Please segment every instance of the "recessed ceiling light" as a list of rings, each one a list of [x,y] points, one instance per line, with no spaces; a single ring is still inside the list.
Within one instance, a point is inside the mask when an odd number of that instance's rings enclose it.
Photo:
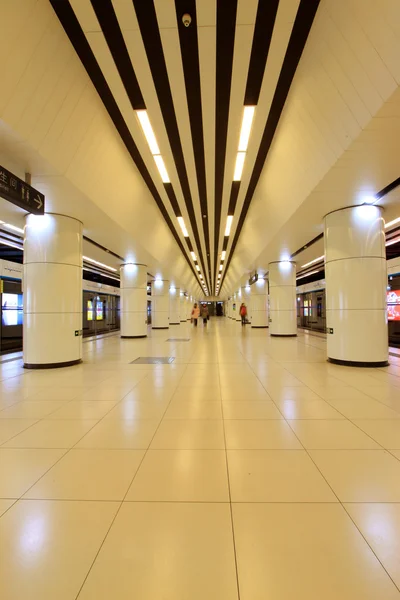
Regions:
[[[149,146],[150,150],[153,155],[160,155],[160,150],[153,130],[148,116],[147,110],[137,110],[136,113],[143,131],[144,135]]]
[[[189,234],[186,228],[185,223],[183,217],[179,216],[181,217],[177,217],[179,224],[181,228],[182,232],[184,236],[185,237],[189,237]]]
[[[200,271],[200,266],[199,265],[195,265],[195,268],[198,270],[196,271]]]
[[[298,276],[296,276],[296,279],[299,279],[307,277],[317,273],[321,271],[321,269],[318,269],[311,272]]]
[[[245,106],[244,108],[241,129],[239,144],[238,151],[244,152],[247,150],[249,138],[255,110],[255,106]]]
[[[226,250],[222,251],[221,256],[221,260],[225,260],[226,255],[226,251],[224,251]]]
[[[226,227],[225,232],[225,236],[229,236],[230,234],[233,218],[233,216],[227,216]]]
[[[83,260],[102,267],[111,271],[116,272],[117,272],[117,269],[100,262],[94,259],[84,256],[83,255]]]
[[[393,220],[386,223],[385,224],[385,228],[388,228],[400,222],[400,217],[398,218],[397,218]]]
[[[24,229],[18,227],[11,224],[5,223],[4,222],[4,226],[13,231],[15,231],[19,233],[24,233]]]
[[[244,164],[246,153],[244,152],[238,152],[237,154],[235,168],[234,172],[233,181],[239,181],[241,180]]]
[[[391,239],[387,241],[386,240],[385,246],[389,246],[397,243],[400,242],[400,237],[396,237],[396,238]]]
[[[161,155],[154,155],[154,159],[160,175],[163,183],[170,183],[170,180],[163,159]]]
[[[193,260],[196,261],[197,259],[197,258],[194,252],[192,250],[190,253],[191,255]]]
[[[304,268],[316,263],[319,262],[325,258],[325,255],[323,255],[301,266],[301,268]]]

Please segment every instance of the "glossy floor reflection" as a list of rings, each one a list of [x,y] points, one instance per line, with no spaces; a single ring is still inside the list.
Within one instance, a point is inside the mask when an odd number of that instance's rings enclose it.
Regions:
[[[20,360],[0,364],[0,598],[7,600],[160,600],[377,600],[400,600],[400,357],[390,356],[390,366],[379,370],[347,368],[326,363],[324,338],[299,332],[298,339],[270,339],[266,330],[252,330],[226,319],[212,319],[206,328],[181,324],[166,332],[151,332],[146,340],[120,340],[117,335],[84,343],[84,364],[69,369],[24,372]],[[165,365],[130,364],[138,356],[174,356],[175,362]],[[166,342],[169,337],[189,337],[189,342]]]

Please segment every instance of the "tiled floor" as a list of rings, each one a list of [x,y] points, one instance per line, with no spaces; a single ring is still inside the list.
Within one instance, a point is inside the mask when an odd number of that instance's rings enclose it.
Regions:
[[[325,339],[300,333],[297,339],[270,339],[267,331],[246,329],[226,319],[213,319],[206,329],[181,325],[172,332],[151,332],[147,340],[122,340],[115,336],[84,343],[84,364],[70,369],[34,372],[23,371],[20,360],[0,364],[0,599],[9,600],[290,600],[400,600],[400,358],[391,355],[391,366],[380,370],[338,367],[325,362]],[[175,356],[175,362],[165,365],[130,364],[137,356]],[[188,343],[166,342],[169,337],[191,337]]]

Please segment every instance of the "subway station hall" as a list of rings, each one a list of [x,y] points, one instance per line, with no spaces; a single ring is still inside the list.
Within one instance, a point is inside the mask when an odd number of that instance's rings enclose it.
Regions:
[[[0,600],[400,600],[400,0],[0,0]]]

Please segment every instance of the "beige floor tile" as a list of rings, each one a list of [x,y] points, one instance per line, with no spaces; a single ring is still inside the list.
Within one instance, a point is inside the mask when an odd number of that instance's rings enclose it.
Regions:
[[[160,420],[164,413],[170,401],[145,400],[137,401],[124,399],[115,406],[106,416],[107,419],[124,419],[128,420],[143,419],[149,419]]]
[[[118,386],[118,382],[113,386],[97,386],[90,389],[79,395],[76,399],[87,401],[120,401],[130,392],[133,387],[133,385]]]
[[[335,400],[362,400],[368,399],[369,396],[363,392],[353,387],[324,387],[323,386],[315,388],[315,393],[322,398],[328,401]]]
[[[400,420],[360,420],[358,419],[353,422],[386,449],[400,449]]]
[[[0,498],[18,498],[24,494],[35,482],[63,456],[66,450],[56,449],[8,449],[0,448]]]
[[[390,452],[400,460],[400,450],[391,450]]]
[[[70,448],[76,444],[97,422],[96,420],[78,420],[67,419],[63,420],[41,420],[28,429],[19,434],[4,444],[4,447],[17,448]]]
[[[400,588],[400,504],[355,503],[353,504],[346,504],[345,507],[370,546],[397,586]]]
[[[21,500],[0,519],[0,554],[3,558],[0,562],[0,597],[9,600],[71,600],[76,598],[80,588],[118,508],[119,503],[39,501],[25,501]]]
[[[283,416],[272,401],[224,401],[222,406],[224,419],[254,419],[252,420],[263,419],[272,420],[279,419],[283,419]]]
[[[172,400],[165,414],[165,419],[222,419],[222,411],[220,402],[195,401],[179,400]]]
[[[180,419],[163,420],[151,444],[151,448],[156,449],[224,449],[225,447],[222,420]]]
[[[226,447],[229,449],[302,449],[302,446],[289,426],[286,422],[278,420],[225,420]]]
[[[287,400],[275,401],[279,409],[287,419],[297,420],[302,419],[325,419],[329,420],[334,419],[344,419],[345,417],[323,400],[304,399],[302,400]]]
[[[271,398],[265,389],[261,386],[254,387],[238,386],[234,386],[230,387],[225,387],[221,388],[221,396],[223,401],[263,401],[271,401]]]
[[[137,473],[125,500],[145,501],[196,502],[229,502],[229,495],[225,450],[153,450],[149,449]]]
[[[61,406],[65,405],[66,401],[30,401],[26,400],[7,408],[0,412],[0,419],[39,419],[44,418],[58,410]]]
[[[84,419],[99,420],[111,411],[116,404],[116,401],[89,401],[73,400],[64,405],[49,416],[48,419]]]
[[[29,491],[25,497],[32,499],[90,500],[123,500],[131,482],[144,455],[144,450],[96,449],[74,449],[69,452],[43,477]]]
[[[198,388],[194,389],[188,388],[178,388],[173,396],[173,400],[196,402],[211,402],[209,401],[220,402],[221,400],[221,393],[219,388]]]
[[[16,501],[16,499],[0,499],[0,518]]]
[[[384,404],[371,398],[366,397],[364,398],[349,399],[341,400],[333,399],[329,400],[330,404],[349,419],[400,419],[400,412],[397,412]]]
[[[400,502],[400,462],[389,453],[383,450],[311,450],[310,455],[334,491],[342,502]]]
[[[374,449],[379,447],[372,439],[349,421],[345,420],[292,420],[288,422],[306,449]]]
[[[275,402],[278,402],[286,400],[320,400],[319,396],[315,392],[304,386],[302,387],[297,386],[295,387],[284,387],[272,388],[270,394],[272,398]]]
[[[107,448],[111,449],[115,448],[146,449],[149,445],[158,425],[159,421],[150,419],[137,420],[104,419],[97,424],[77,445],[77,448]]]
[[[124,503],[98,556],[78,600],[109,600],[114,597],[121,600],[162,598],[168,600],[237,600],[236,578],[230,512],[228,504],[164,503]]]
[[[325,481],[312,461],[304,450],[228,450],[229,479],[232,498],[232,502],[336,502],[337,499]]]
[[[34,425],[38,421],[35,419],[0,419],[0,445],[3,444],[9,440],[23,431]]]
[[[33,388],[28,394],[26,399],[34,401],[42,401],[47,400],[56,401],[60,400],[67,401],[71,400],[75,398],[86,391],[86,387],[73,387],[51,386],[52,387],[37,388]]]
[[[240,596],[241,600],[307,600],[376,600],[381,597],[387,600],[398,600],[399,593],[373,553],[341,506],[333,504],[234,504],[233,511],[236,551],[238,566]]]

